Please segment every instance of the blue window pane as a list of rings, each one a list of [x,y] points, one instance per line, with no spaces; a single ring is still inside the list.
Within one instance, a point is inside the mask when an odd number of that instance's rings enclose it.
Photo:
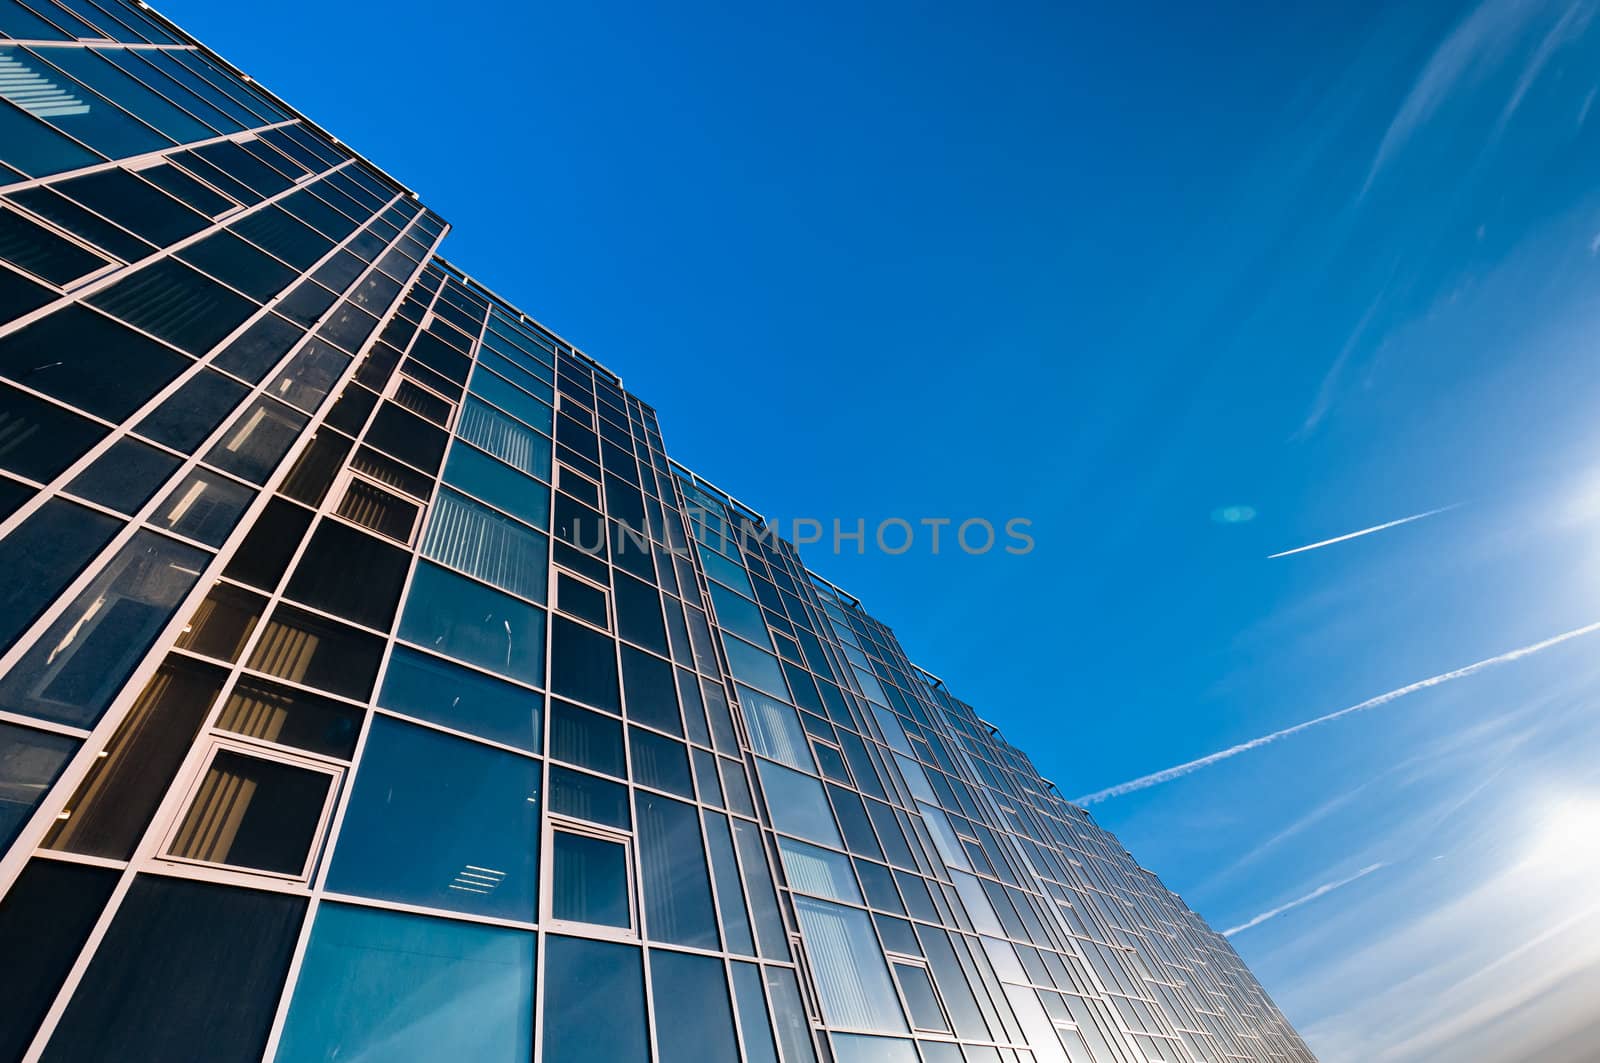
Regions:
[[[830,1025],[854,1029],[904,1033],[908,1030],[867,912],[806,897],[795,897],[795,911],[811,959],[825,1020]]]
[[[790,696],[777,657],[737,638],[725,636],[723,640],[730,668],[735,678],[756,688],[786,701]]]
[[[550,935],[546,939],[544,962],[543,1063],[648,1063],[649,1057],[640,949],[627,945]]]
[[[519,596],[541,602],[545,600],[549,547],[544,535],[515,520],[455,492],[443,489],[437,496],[423,543],[424,555]]]
[[[470,391],[474,394],[486,400],[518,419],[547,434],[552,431],[553,411],[551,407],[491,372],[481,370],[473,375]]]
[[[625,829],[631,825],[627,788],[621,784],[553,764],[550,770],[548,803],[551,811],[574,817]]]
[[[398,712],[536,752],[540,749],[543,696],[402,646],[395,647],[378,703]]]
[[[786,833],[841,848],[843,844],[820,782],[809,776],[766,760],[757,759],[758,777],[775,828]]]
[[[93,153],[6,101],[0,99],[0,143],[4,143],[4,161],[31,176],[42,177],[93,164],[101,160]]]
[[[527,682],[544,685],[544,611],[438,567],[421,563],[416,571],[399,631],[401,637],[445,654]]]
[[[696,810],[690,805],[637,791],[636,795],[638,840],[645,909],[645,929],[649,939],[714,950],[719,947],[705,857]]]
[[[150,125],[164,133],[177,143],[187,143],[214,137],[218,131],[207,127],[110,63],[94,48],[63,48],[50,50],[50,61],[96,91],[112,99]]]
[[[451,451],[445,467],[444,478],[446,482],[540,529],[547,529],[550,504],[550,488],[470,446],[457,444]]]
[[[622,842],[557,830],[552,835],[551,917],[559,920],[622,928],[632,927],[632,916],[628,897],[629,881],[626,848]]]
[[[463,406],[457,427],[457,435],[525,473],[547,480],[551,473],[552,444],[548,438],[479,401],[469,398]]]
[[[69,135],[111,158],[121,158],[170,147],[173,142],[130,116],[44,62],[35,55],[13,46],[2,46],[0,50],[0,67],[13,77],[6,79],[14,89],[0,94]],[[35,93],[45,93],[51,101],[50,106],[41,106],[20,93],[24,85]],[[74,48],[51,49],[47,51],[64,53],[78,51]]]
[[[816,1058],[811,1039],[810,1026],[802,1006],[797,982],[793,970],[781,967],[765,967],[763,971],[772,1003],[774,1021],[773,1026],[778,1035],[785,1063],[814,1063]]]
[[[777,1063],[772,1029],[762,989],[760,968],[753,964],[734,962],[732,967],[734,994],[740,1022],[742,1041],[748,1063]]]
[[[918,1056],[912,1041],[873,1036],[852,1034],[834,1034],[833,1040],[835,1063],[918,1063]]]
[[[532,933],[328,902],[319,909],[276,1057],[278,1063],[371,1059],[405,1063],[460,1058],[482,1063],[519,1063],[531,1058],[535,939]]]
[[[379,715],[375,717],[357,771],[328,882],[329,890],[420,905],[529,921],[535,918],[540,781],[540,762]]]
[[[61,770],[80,743],[75,739],[0,722],[0,851],[4,851],[45,796]]]
[[[635,782],[690,798],[695,796],[686,748],[683,743],[637,728],[629,728],[629,743]]]
[[[755,955],[753,940],[727,817],[707,810],[702,814],[721,911],[721,926],[729,951],[747,955]]]
[[[734,1035],[732,1016],[722,961],[713,958],[653,949],[650,955],[652,984],[655,1003],[658,1063],[740,1063]]]
[[[778,844],[786,877],[792,889],[822,896],[834,900],[858,904],[864,903],[854,877],[849,858],[843,854],[791,839],[781,838]]]

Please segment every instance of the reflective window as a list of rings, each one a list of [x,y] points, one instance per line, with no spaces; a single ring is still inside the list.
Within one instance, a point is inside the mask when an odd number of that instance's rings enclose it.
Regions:
[[[785,1063],[814,1063],[816,1057],[811,1038],[810,1024],[802,1005],[794,970],[781,967],[764,967],[763,972],[773,1009],[773,1027],[777,1034]]]
[[[114,859],[128,859],[158,807],[221,688],[226,673],[219,668],[171,656],[145,686],[44,839],[46,847]]]
[[[622,724],[616,719],[555,699],[551,707],[551,757],[619,777],[625,776],[622,730]]]
[[[304,897],[142,874],[133,883],[94,956],[42,1058],[52,1062],[104,1060],[240,1060],[261,1058],[307,904]]]
[[[398,631],[401,637],[459,659],[523,681],[542,685],[544,677],[544,611],[431,564],[418,564]]]
[[[463,406],[456,432],[464,439],[522,472],[549,481],[551,468],[551,444],[548,438],[478,401],[470,398]]]
[[[721,914],[721,926],[728,951],[754,956],[754,943],[744,901],[744,895],[727,817],[706,810],[702,815]]]
[[[550,494],[548,487],[525,476],[520,472],[472,447],[459,444],[452,449],[445,465],[444,476],[445,481],[490,504],[541,529],[548,528]]]
[[[305,415],[264,396],[258,398],[237,417],[222,437],[204,457],[208,463],[254,483],[264,483],[299,436],[307,421]]]
[[[275,589],[312,520],[310,511],[278,498],[271,498],[255,519],[224,570],[224,575],[266,590]]]
[[[357,771],[328,880],[329,890],[531,922],[535,917],[540,784],[540,765],[537,761],[379,715],[373,719]]]
[[[84,307],[75,305],[63,308],[0,340],[0,370],[13,380],[109,420],[124,420],[191,363],[189,359]]]
[[[833,900],[858,904],[864,903],[852,872],[850,861],[845,855],[792,839],[780,838],[778,843],[785,874],[791,889],[816,894]]]
[[[246,387],[220,373],[207,369],[185,381],[178,390],[134,427],[142,436],[186,453],[192,453],[245,397]]]
[[[148,519],[151,524],[214,547],[222,544],[254,497],[254,492],[250,488],[203,468],[195,468],[177,484],[157,506]]]
[[[250,658],[249,667],[290,681],[314,687],[357,700],[365,700],[371,690],[382,654],[383,641],[378,637],[286,604],[279,604],[271,615]]]
[[[522,597],[543,601],[545,596],[549,549],[545,535],[452,491],[442,489],[435,500],[423,541],[423,552],[427,556]]]
[[[80,743],[77,739],[0,722],[0,849],[8,847],[30,817]]]
[[[54,622],[0,684],[0,707],[78,726],[94,725],[197,579],[209,555],[152,532],[138,532]]]
[[[918,1063],[918,1057],[913,1041],[858,1034],[833,1034],[832,1038],[835,1063]]]
[[[692,805],[636,791],[636,817],[647,936],[653,940],[715,950],[719,945],[698,815]]]
[[[658,1063],[739,1063],[739,1053],[734,1034],[733,1019],[722,961],[709,957],[652,949],[650,955],[652,985],[655,999],[657,1055]]]
[[[130,515],[141,507],[170,476],[179,464],[179,459],[128,437],[123,437],[72,480],[67,489],[78,496]]]
[[[0,383],[0,467],[33,479],[47,482],[63,471],[107,433],[105,428],[60,407]]]
[[[545,938],[542,1055],[543,1063],[650,1063],[640,950],[637,946],[553,935]]]
[[[551,834],[552,881],[551,885],[550,914],[556,920],[627,929],[633,926],[632,907],[630,902],[631,882],[627,843],[625,839],[571,831],[557,827]]]
[[[629,728],[629,741],[634,781],[638,784],[664,790],[688,798],[695,796],[686,747],[680,742],[636,728]]]
[[[760,692],[741,686],[738,690],[738,699],[744,715],[752,747],[759,753],[793,767],[808,771],[814,770],[805,733],[795,709]]]
[[[842,848],[844,843],[840,837],[820,782],[809,776],[766,760],[756,761],[761,786],[774,827],[783,832]]]
[[[119,521],[59,498],[46,501],[0,542],[8,563],[0,569],[0,646],[8,646],[45,610],[121,527]]]
[[[303,877],[334,778],[328,773],[252,756],[229,749],[217,750],[167,851],[177,858],[249,868],[292,877]]]
[[[614,581],[614,595],[617,618],[617,631],[621,638],[663,654],[667,653],[668,647],[658,590],[648,584],[622,573],[616,573]]]
[[[604,709],[620,712],[615,643],[609,636],[557,615],[552,622],[551,665],[550,689],[552,693]]]
[[[543,699],[539,694],[403,646],[394,647],[378,704],[405,714],[537,752],[542,735],[541,714]]]
[[[279,1063],[306,1063],[341,1058],[420,1063],[459,1058],[481,1063],[522,1063],[531,1058],[533,1034],[534,935],[528,932],[327,902],[319,908],[275,1060]]]
[[[913,1027],[918,1030],[950,1032],[949,1024],[945,1017],[926,967],[895,960],[891,966],[900,983],[912,1021]]]
[[[353,754],[365,713],[362,708],[246,675],[240,678],[220,712],[215,726],[235,733],[346,760]]]
[[[734,995],[747,1063],[777,1063],[772,1027],[763,993],[760,969],[756,964],[736,962],[731,964]]]
[[[298,601],[368,626],[388,630],[410,561],[410,554],[380,539],[336,521],[323,520],[312,536],[284,593]]]
[[[205,354],[256,311],[258,305],[172,258],[163,258],[89,297],[89,303],[196,356]]]
[[[621,649],[622,674],[628,719],[674,734],[682,734],[673,670],[670,662],[624,645]]]
[[[551,811],[577,818],[625,829],[631,825],[627,788],[621,784],[612,782],[587,773],[554,765],[550,768],[549,785],[549,804]]]
[[[823,1013],[828,1024],[853,1029],[903,1032],[907,1030],[884,959],[879,949],[866,912],[807,897],[795,897],[794,904],[821,999]]]

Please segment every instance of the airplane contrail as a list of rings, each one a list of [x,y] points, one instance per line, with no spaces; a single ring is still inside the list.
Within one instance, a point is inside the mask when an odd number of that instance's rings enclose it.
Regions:
[[[1087,805],[1122,796],[1175,780],[1217,763],[1349,715],[1382,706],[1413,693],[1472,675],[1493,666],[1518,660],[1565,642],[1600,630],[1600,622],[1595,622],[1541,641],[1394,689],[1356,704],[1233,746],[1197,759],[1122,783],[1077,799],[1078,805]]]
[[[1332,538],[1310,544],[1268,555],[1268,559],[1275,559],[1314,550],[1416,521],[1458,508],[1463,503],[1457,503],[1452,505],[1412,515]]]
[[[1386,863],[1381,862],[1370,865],[1343,879],[1321,885],[1309,893],[1270,910],[1261,913],[1244,923],[1222,932],[1222,936],[1230,937],[1259,925],[1286,912],[1313,901],[1385,867]]]

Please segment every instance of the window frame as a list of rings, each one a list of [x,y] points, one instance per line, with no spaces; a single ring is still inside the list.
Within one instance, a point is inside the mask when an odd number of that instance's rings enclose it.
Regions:
[[[606,826],[557,813],[546,813],[541,829],[539,926],[543,931],[621,943],[638,944],[642,942],[641,905],[635,831]],[[621,845],[625,861],[625,882],[630,926],[626,928],[557,918],[553,915],[554,895],[555,835],[559,832]]]

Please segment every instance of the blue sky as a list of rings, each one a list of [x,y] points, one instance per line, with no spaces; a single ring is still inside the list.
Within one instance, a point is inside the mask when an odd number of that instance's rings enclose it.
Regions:
[[[909,653],[1005,730],[1066,793],[1092,794],[1600,620],[1600,375],[1593,370],[1600,305],[1600,132],[1597,3],[1084,5],[814,4],[802,9],[730,4],[275,4],[270,34],[253,8],[180,0],[160,8],[413,188],[455,226],[446,255],[607,363],[660,412],[670,451],[771,517],[1032,519],[1032,554],[806,555],[898,631]],[[1582,1059],[1600,978],[1600,917],[1591,898],[1600,862],[1600,719],[1593,707],[1600,634],[1582,636],[1269,743],[1168,782],[1098,802],[1095,814],[1203,914],[1232,940],[1327,1061]],[[1445,506],[1447,513],[1274,560],[1268,555]]]

